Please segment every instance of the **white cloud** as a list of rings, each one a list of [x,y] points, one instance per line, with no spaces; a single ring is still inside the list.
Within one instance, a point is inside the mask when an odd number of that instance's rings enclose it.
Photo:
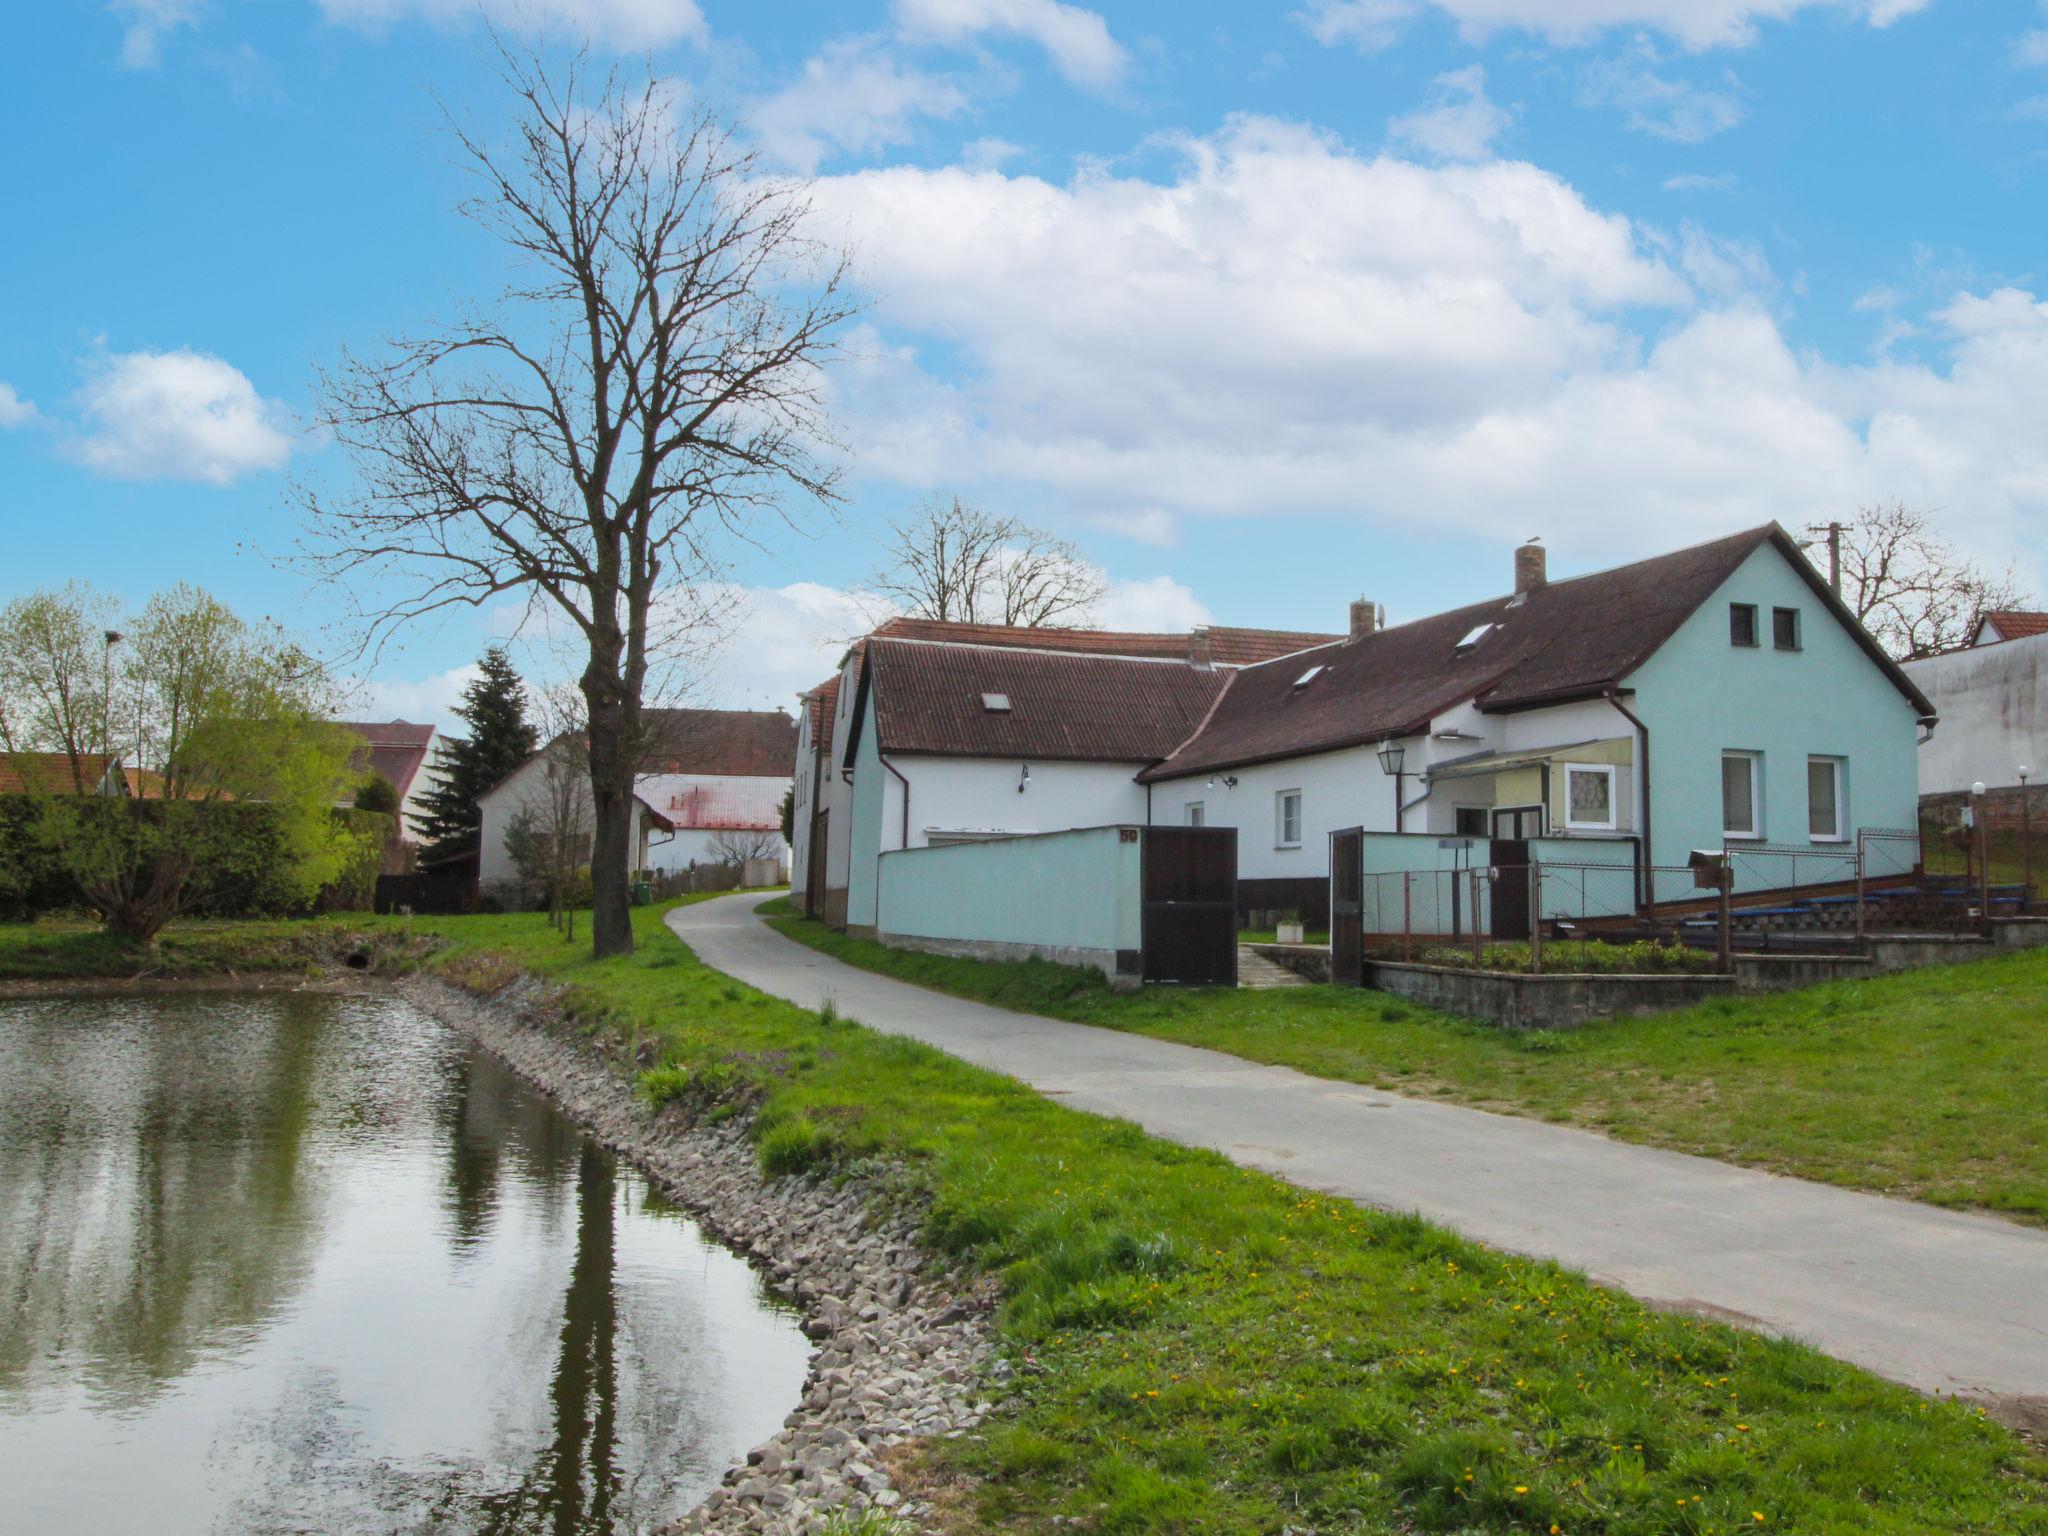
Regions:
[[[481,18],[507,29],[526,34],[561,32],[628,49],[664,47],[685,40],[702,41],[708,34],[697,0],[318,0],[327,19],[366,28],[379,28],[414,17],[442,27],[466,24]]]
[[[281,407],[260,397],[247,377],[220,358],[188,350],[112,354],[99,361],[79,399],[87,429],[67,446],[88,467],[114,478],[190,480],[225,486],[253,473],[282,467],[293,448]]]
[[[1671,192],[1732,190],[1740,183],[1736,172],[1714,173],[1682,173],[1666,178],[1662,183],[1663,189]]]
[[[1428,105],[1413,113],[1396,118],[1389,123],[1389,136],[1394,142],[1412,147],[1439,158],[1454,160],[1479,160],[1489,155],[1493,142],[1512,122],[1512,113],[1493,102],[1485,92],[1486,75],[1482,66],[1474,65],[1436,77]]]
[[[1758,21],[1782,20],[1808,9],[1823,7],[1859,15],[1872,26],[1883,27],[1925,8],[1932,0],[1428,0],[1438,10],[1455,20],[1469,40],[1479,41],[1500,30],[1525,30],[1556,44],[1584,44],[1609,29],[1647,28],[1670,36],[1691,50],[1744,45],[1754,41]],[[1324,45],[1350,44],[1370,51],[1386,47],[1397,37],[1401,24],[1421,8],[1414,0],[1313,0],[1294,17]]]
[[[1106,89],[1119,82],[1129,58],[1097,12],[1054,0],[895,0],[893,11],[905,35],[957,45],[972,41],[985,32],[1025,37],[1044,50],[1058,70],[1068,81],[1094,89]]]
[[[154,69],[160,61],[160,42],[168,32],[196,23],[204,0],[115,0],[112,10],[128,19],[118,60],[125,69]]]
[[[1212,622],[1211,612],[1189,588],[1167,576],[1161,575],[1149,578],[1110,581],[1092,616],[1097,624],[1105,629],[1150,632],[1178,632]]]
[[[350,718],[372,721],[404,720],[416,724],[433,724],[442,731],[463,734],[468,726],[454,713],[467,686],[481,675],[480,667],[470,663],[420,679],[380,678],[360,682],[349,693],[346,704]]]
[[[2013,44],[2011,54],[2012,63],[2021,67],[2037,68],[2048,68],[2048,29],[2037,29],[2021,35]]]
[[[0,429],[19,427],[36,420],[40,414],[34,404],[20,395],[12,386],[0,381]]]
[[[1582,105],[1612,107],[1622,111],[1629,128],[1675,142],[1696,144],[1738,125],[1748,113],[1737,82],[1725,73],[1721,87],[1706,86],[1658,74],[1656,51],[1640,40],[1626,55],[1587,64],[1581,76],[1579,99]]]
[[[906,66],[874,38],[851,37],[835,40],[806,62],[799,77],[779,91],[754,103],[749,114],[752,127],[770,156],[808,175],[834,151],[863,155],[911,140],[917,117],[951,118],[969,105],[967,94],[951,80]]]
[[[1062,185],[994,172],[896,167],[825,179],[816,204],[857,240],[881,299],[865,361],[840,379],[865,473],[914,485],[1004,482],[1103,527],[1121,509],[1153,509],[1170,518],[1302,515],[1505,537],[1577,533],[1620,556],[1778,516],[1789,523],[1885,496],[1969,509],[1987,538],[2025,539],[2048,519],[2048,442],[2038,431],[2038,400],[2048,396],[2048,306],[2017,290],[1957,299],[1934,318],[1933,362],[1838,365],[1795,352],[1761,302],[1776,286],[1755,248],[1691,227],[1669,235],[1593,208],[1562,179],[1525,163],[1423,166],[1362,156],[1304,128],[1247,118],[1185,146],[1184,164],[1165,184],[1093,171]],[[1336,559],[1348,558],[1343,538],[1320,535]]]
[[[997,168],[1025,154],[1023,146],[996,136],[986,136],[974,140],[963,146],[959,157],[960,163],[972,169],[990,169]]]

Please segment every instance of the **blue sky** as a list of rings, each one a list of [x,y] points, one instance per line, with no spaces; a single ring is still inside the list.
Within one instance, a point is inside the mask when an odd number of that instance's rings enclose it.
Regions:
[[[274,560],[294,543],[291,477],[344,478],[347,466],[304,429],[314,368],[496,288],[501,258],[450,211],[461,190],[434,100],[489,125],[501,117],[478,16],[554,50],[580,36],[745,120],[772,164],[813,177],[819,229],[853,245],[872,305],[836,385],[853,495],[839,522],[733,551],[747,617],[701,687],[717,703],[780,702],[820,675],[851,628],[878,521],[932,491],[958,492],[1072,536],[1111,581],[1107,623],[1339,626],[1350,597],[1373,596],[1399,619],[1503,589],[1513,542],[1543,534],[1556,572],[1591,568],[1775,517],[1795,527],[1886,497],[1933,508],[1969,549],[2048,585],[2048,13],[2032,0],[1310,0],[1294,5],[1069,5],[1056,0],[859,0],[835,5],[606,0],[129,0],[25,9],[0,66],[9,229],[0,240],[0,513],[8,556],[0,597],[84,575],[134,600],[182,578],[342,652],[344,601]],[[479,647],[513,622],[495,611],[411,633],[370,671],[364,709],[439,718]]]

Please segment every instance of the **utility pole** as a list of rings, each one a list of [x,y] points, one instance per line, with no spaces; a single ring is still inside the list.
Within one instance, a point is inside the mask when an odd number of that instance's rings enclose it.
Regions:
[[[1825,536],[1829,552],[1829,579],[1831,589],[1838,598],[1842,590],[1841,567],[1841,540],[1847,525],[1839,521],[1832,521],[1827,523],[1809,525],[1807,531],[1812,534]]]

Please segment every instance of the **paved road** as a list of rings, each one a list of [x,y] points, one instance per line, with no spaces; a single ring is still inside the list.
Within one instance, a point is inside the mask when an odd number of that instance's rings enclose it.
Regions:
[[[1413,1211],[1497,1248],[1553,1259],[1653,1302],[1690,1308],[1793,1337],[1920,1390],[2042,1401],[2007,1405],[2024,1412],[2048,1408],[2048,1232],[1733,1167],[1533,1121],[1400,1097],[1164,1041],[975,1004],[846,966],[777,934],[752,914],[760,898],[733,897],[676,909],[668,921],[705,963],[763,990],[815,1009],[829,997],[843,1015],[882,1030],[915,1037],[968,1061],[1011,1075],[1080,1109],[1125,1117],[1166,1138],[1204,1147],[1301,1185],[1391,1210]]]

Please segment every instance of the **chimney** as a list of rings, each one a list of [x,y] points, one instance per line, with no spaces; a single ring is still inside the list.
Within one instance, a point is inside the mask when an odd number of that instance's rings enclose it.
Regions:
[[[1517,595],[1529,593],[1544,586],[1547,582],[1546,563],[1546,551],[1538,539],[1533,539],[1515,549],[1514,575],[1515,579],[1514,590]]]
[[[1195,626],[1189,633],[1189,660],[1192,665],[1202,668],[1209,668],[1212,664],[1212,640],[1210,627],[1206,626]]]
[[[1349,633],[1353,639],[1380,630],[1384,625],[1383,612],[1379,605],[1361,597],[1350,604]]]

